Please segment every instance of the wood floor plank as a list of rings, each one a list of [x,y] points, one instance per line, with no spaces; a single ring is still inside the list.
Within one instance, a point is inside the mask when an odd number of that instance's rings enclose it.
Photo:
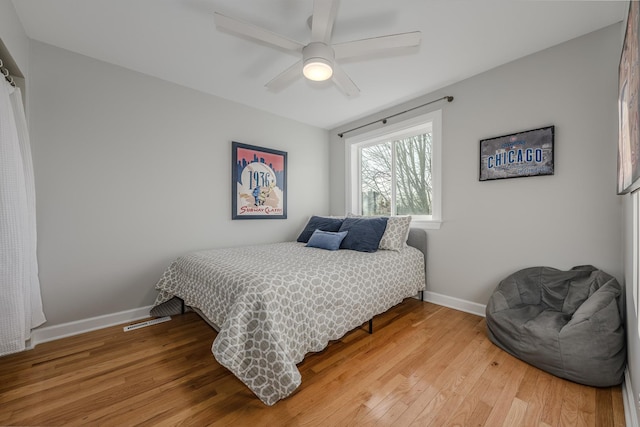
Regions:
[[[270,407],[264,405],[234,376],[216,362],[211,353],[211,343],[217,334],[193,312],[174,317],[171,321],[124,333],[118,326],[39,345],[33,350],[0,358],[0,425],[99,426],[145,425],[340,426],[380,425],[497,426],[501,425],[548,426],[579,425],[603,427],[624,425],[621,387],[596,389],[562,380],[514,358],[489,342],[486,336],[484,319],[475,316],[413,299],[409,299],[374,319],[374,335],[369,335],[364,328],[355,329],[320,352],[308,356],[299,366],[303,383],[290,397]]]
[[[613,413],[613,425],[616,427],[622,427],[626,426],[626,420],[624,414],[624,407],[621,387],[610,387],[609,389],[611,392],[611,405]],[[598,408],[604,408],[604,405],[599,401],[597,401],[596,406],[596,420],[598,419],[599,413]]]
[[[597,392],[595,388],[581,387],[578,392],[578,425],[595,425],[596,400]]]
[[[511,403],[511,405],[502,425],[504,427],[509,427],[518,426],[523,424],[528,405],[528,403],[516,397]]]
[[[458,346],[447,346],[434,353],[431,363],[416,361],[416,365],[422,367],[422,371],[416,371],[421,376],[418,385],[428,385],[428,392],[421,396],[420,390],[416,389],[403,398],[409,405],[406,411],[400,415],[396,421],[400,425],[419,422],[426,423],[430,417],[434,417],[438,414],[429,415],[424,411],[427,406],[432,410],[436,408],[441,409],[442,398],[439,396],[445,387],[450,389],[454,388],[460,378],[459,374],[464,375],[465,366],[472,369],[474,364],[465,362],[475,354],[471,349],[478,344],[478,337],[476,329],[472,328],[465,332],[463,336],[459,330],[455,335],[450,335],[452,344],[457,342]],[[450,365],[460,368],[463,372],[458,372],[456,368],[448,369]],[[481,341],[485,344],[491,344],[482,336]],[[467,384],[473,382],[468,380]],[[452,393],[453,389],[447,392]]]
[[[516,398],[516,394],[524,377],[526,370],[526,366],[522,362],[517,361],[506,380],[497,401],[494,406],[485,424],[488,426],[495,426],[502,425],[508,415],[513,402]],[[510,361],[514,361],[512,357]]]
[[[446,425],[465,426],[474,423],[478,423],[475,425],[483,425],[490,412],[492,407],[481,400],[482,393],[489,388],[491,381],[483,375],[474,385],[472,389],[465,395],[463,400],[458,406],[456,410],[452,412],[451,417],[447,420]]]
[[[490,354],[495,354],[498,350],[483,336],[478,336],[476,342],[470,342],[467,349],[464,353],[468,354],[468,357],[460,359],[459,365],[455,359],[450,365],[452,369],[447,369],[445,372],[449,373],[447,381],[443,382],[442,386],[438,383],[436,383],[440,391],[445,397],[445,402],[432,414],[430,424],[435,426],[439,426],[447,424],[449,420],[481,377],[487,367],[485,361]]]
[[[550,376],[535,368],[531,367],[530,368],[538,373],[533,389],[530,394],[526,395],[524,393],[517,395],[523,400],[528,402],[527,412],[523,422],[523,427],[535,427],[540,425],[545,403],[545,398],[551,383]]]
[[[549,376],[550,382],[548,392],[545,397],[544,407],[540,421],[554,427],[560,425],[563,397],[563,392],[566,381],[553,376]]]
[[[563,427],[576,426],[580,425],[579,409],[581,386],[575,383],[569,382],[565,382],[563,392],[562,405],[560,421],[560,426]]]
[[[507,353],[505,352],[498,352],[493,359],[489,361],[489,365],[482,377],[489,379],[489,384],[487,388],[481,391],[477,391],[481,400],[492,408],[496,405],[504,387],[508,380],[511,372],[518,364],[517,360]]]
[[[596,422],[598,426],[609,427],[615,426],[613,413],[614,411],[612,393],[610,388],[600,388],[596,390],[595,406],[597,406],[595,412],[597,416]]]

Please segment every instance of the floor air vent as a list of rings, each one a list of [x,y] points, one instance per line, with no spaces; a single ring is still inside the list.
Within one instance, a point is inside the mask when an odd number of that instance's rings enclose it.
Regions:
[[[153,325],[169,321],[171,320],[171,316],[167,316],[163,317],[157,318],[154,319],[135,324],[126,326],[123,328],[124,332],[142,328]]]

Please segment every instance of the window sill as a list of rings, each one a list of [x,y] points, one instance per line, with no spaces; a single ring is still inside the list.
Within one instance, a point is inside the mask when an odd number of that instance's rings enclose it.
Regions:
[[[411,223],[411,227],[417,228],[428,229],[440,229],[442,225],[443,221],[441,220],[413,220]]]

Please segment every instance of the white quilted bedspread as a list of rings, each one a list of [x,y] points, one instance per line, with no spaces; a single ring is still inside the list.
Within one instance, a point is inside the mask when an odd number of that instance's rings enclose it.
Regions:
[[[374,253],[364,253],[348,250],[330,251],[305,247],[304,243],[287,242],[282,243],[196,252],[177,259],[169,266],[156,286],[160,292],[154,306],[159,306],[176,296],[183,299],[186,305],[197,308],[221,329],[211,347],[215,358],[241,380],[268,406],[292,393],[301,384],[301,376],[296,366],[306,354],[324,349],[328,343],[402,301],[425,287],[424,256],[418,249],[408,247],[399,252],[380,250]]]

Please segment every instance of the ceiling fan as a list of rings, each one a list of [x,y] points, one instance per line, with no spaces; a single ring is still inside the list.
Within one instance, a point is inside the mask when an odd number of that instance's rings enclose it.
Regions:
[[[418,46],[421,40],[421,32],[417,31],[357,40],[335,44],[330,43],[338,6],[338,0],[314,0],[313,13],[310,18],[311,35],[310,42],[306,45],[252,24],[235,19],[216,12],[213,17],[217,28],[223,30],[261,42],[276,48],[301,53],[302,59],[298,61],[266,84],[267,89],[277,92],[283,89],[290,84],[302,74],[308,79],[314,81],[323,81],[331,79],[348,98],[359,94],[360,90],[336,62],[340,60],[380,53],[385,53],[404,48]]]

